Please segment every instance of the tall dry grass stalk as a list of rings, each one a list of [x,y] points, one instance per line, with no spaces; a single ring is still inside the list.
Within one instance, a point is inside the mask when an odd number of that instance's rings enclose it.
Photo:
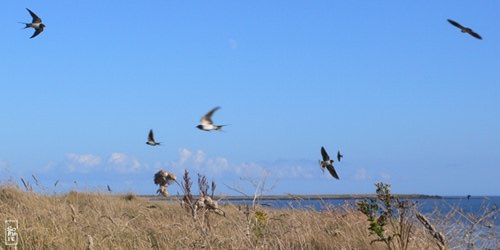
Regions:
[[[416,217],[425,228],[430,235],[436,240],[436,243],[439,249],[443,250],[446,249],[446,241],[444,235],[436,229],[424,215],[418,212],[417,211],[416,216]]]
[[[27,192],[28,191],[32,191],[33,189],[29,182],[24,180],[22,177],[20,178]]]

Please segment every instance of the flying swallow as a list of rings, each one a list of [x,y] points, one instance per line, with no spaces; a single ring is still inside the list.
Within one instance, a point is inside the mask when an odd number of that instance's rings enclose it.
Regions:
[[[29,28],[34,28],[35,30],[35,31],[31,37],[30,38],[30,39],[35,37],[40,34],[44,30],[45,26],[42,22],[41,18],[40,18],[33,12],[30,9],[26,8],[32,17],[33,18],[32,23],[22,23],[26,25],[24,28],[24,29]]]
[[[107,186],[107,190],[110,192],[112,192],[112,190],[108,184]]]
[[[200,126],[199,124],[197,127],[198,129],[206,131],[210,131],[215,130],[222,131],[221,128],[227,125],[214,125],[211,116],[221,107],[215,107],[201,118]]]
[[[343,159],[343,156],[340,152],[339,150],[337,153],[337,159],[340,163],[341,159],[342,157]]]
[[[472,36],[478,39],[482,39],[482,37],[478,34],[474,32],[471,28],[465,27],[461,25],[457,22],[450,19],[447,19],[449,23],[450,23],[454,26],[460,29],[462,33],[467,33]]]
[[[160,142],[156,142],[154,138],[154,134],[152,129],[151,129],[148,136],[148,141],[146,143],[147,145],[154,146],[160,145]]]
[[[334,178],[339,179],[339,178],[334,168],[333,163],[334,161],[330,159],[330,158],[323,146],[321,149],[321,152],[323,160],[321,161],[320,162],[320,166],[324,172],[325,167],[327,169]]]

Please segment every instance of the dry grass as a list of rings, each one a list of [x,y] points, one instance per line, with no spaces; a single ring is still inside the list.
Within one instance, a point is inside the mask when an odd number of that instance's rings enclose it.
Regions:
[[[280,210],[258,207],[253,209],[243,206],[223,205],[226,216],[210,216],[210,228],[206,227],[203,221],[194,219],[179,203],[171,203],[159,201],[149,201],[133,195],[114,195],[95,193],[81,193],[73,192],[63,195],[44,195],[23,191],[16,187],[5,187],[0,187],[0,219],[17,219],[19,223],[19,246],[23,249],[195,249],[203,248],[212,249],[385,249],[384,244],[369,244],[375,238],[369,235],[367,218],[354,208],[345,207],[327,208],[323,211],[303,210]],[[409,245],[409,249],[436,249],[436,244],[431,235],[427,234],[422,225],[414,230]],[[4,247],[3,238],[0,247]]]
[[[437,247],[441,250],[446,249],[446,242],[443,234],[437,230],[436,229],[424,215],[420,213],[416,213],[416,217],[427,230],[428,233],[433,236],[436,240]]]

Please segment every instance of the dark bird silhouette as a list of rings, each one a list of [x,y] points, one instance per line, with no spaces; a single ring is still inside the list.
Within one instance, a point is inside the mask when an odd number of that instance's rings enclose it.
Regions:
[[[107,186],[107,190],[110,192],[112,192],[112,190],[108,184]]]
[[[467,195],[467,196],[468,201],[471,197],[471,195]]]
[[[339,179],[339,177],[336,172],[333,165],[334,160],[331,160],[328,154],[324,148],[323,146],[321,149],[322,158],[323,158],[322,162],[320,159],[320,166],[324,172],[325,167],[327,169],[334,178]]]
[[[476,38],[481,40],[482,38],[479,34],[475,33],[471,28],[465,27],[461,25],[457,22],[450,19],[447,19],[449,23],[450,23],[454,26],[460,29],[462,33],[467,33],[472,36]]]
[[[24,28],[34,28],[35,30],[35,31],[31,37],[30,38],[30,39],[35,37],[40,34],[44,30],[45,26],[42,22],[41,18],[40,18],[33,12],[30,9],[26,8],[32,17],[32,23],[22,23],[26,25]]]
[[[343,156],[340,152],[339,150],[337,153],[337,159],[340,163],[341,159],[342,157],[343,159]]]
[[[221,107],[215,107],[202,117],[201,120],[200,124],[197,127],[198,129],[206,131],[210,131],[215,130],[222,131],[221,128],[228,125],[214,125],[211,116]]]
[[[160,142],[156,142],[154,138],[154,134],[152,129],[151,129],[148,135],[148,141],[146,143],[147,145],[154,146],[160,145]]]

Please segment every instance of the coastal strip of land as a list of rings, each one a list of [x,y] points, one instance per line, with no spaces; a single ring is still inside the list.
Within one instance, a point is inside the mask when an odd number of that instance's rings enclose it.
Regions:
[[[319,194],[313,195],[309,194],[305,195],[286,194],[284,195],[264,195],[256,197],[239,195],[235,196],[230,196],[216,195],[214,198],[218,200],[238,201],[265,200],[347,200],[352,199],[356,200],[361,199],[372,199],[376,198],[376,194]],[[397,194],[393,197],[401,199],[440,199],[444,197],[435,195],[411,194]],[[181,195],[174,195],[167,197],[160,196],[156,195],[139,195],[139,197],[145,198],[151,200],[178,200],[184,197]],[[198,199],[199,197],[193,194],[193,198]]]

